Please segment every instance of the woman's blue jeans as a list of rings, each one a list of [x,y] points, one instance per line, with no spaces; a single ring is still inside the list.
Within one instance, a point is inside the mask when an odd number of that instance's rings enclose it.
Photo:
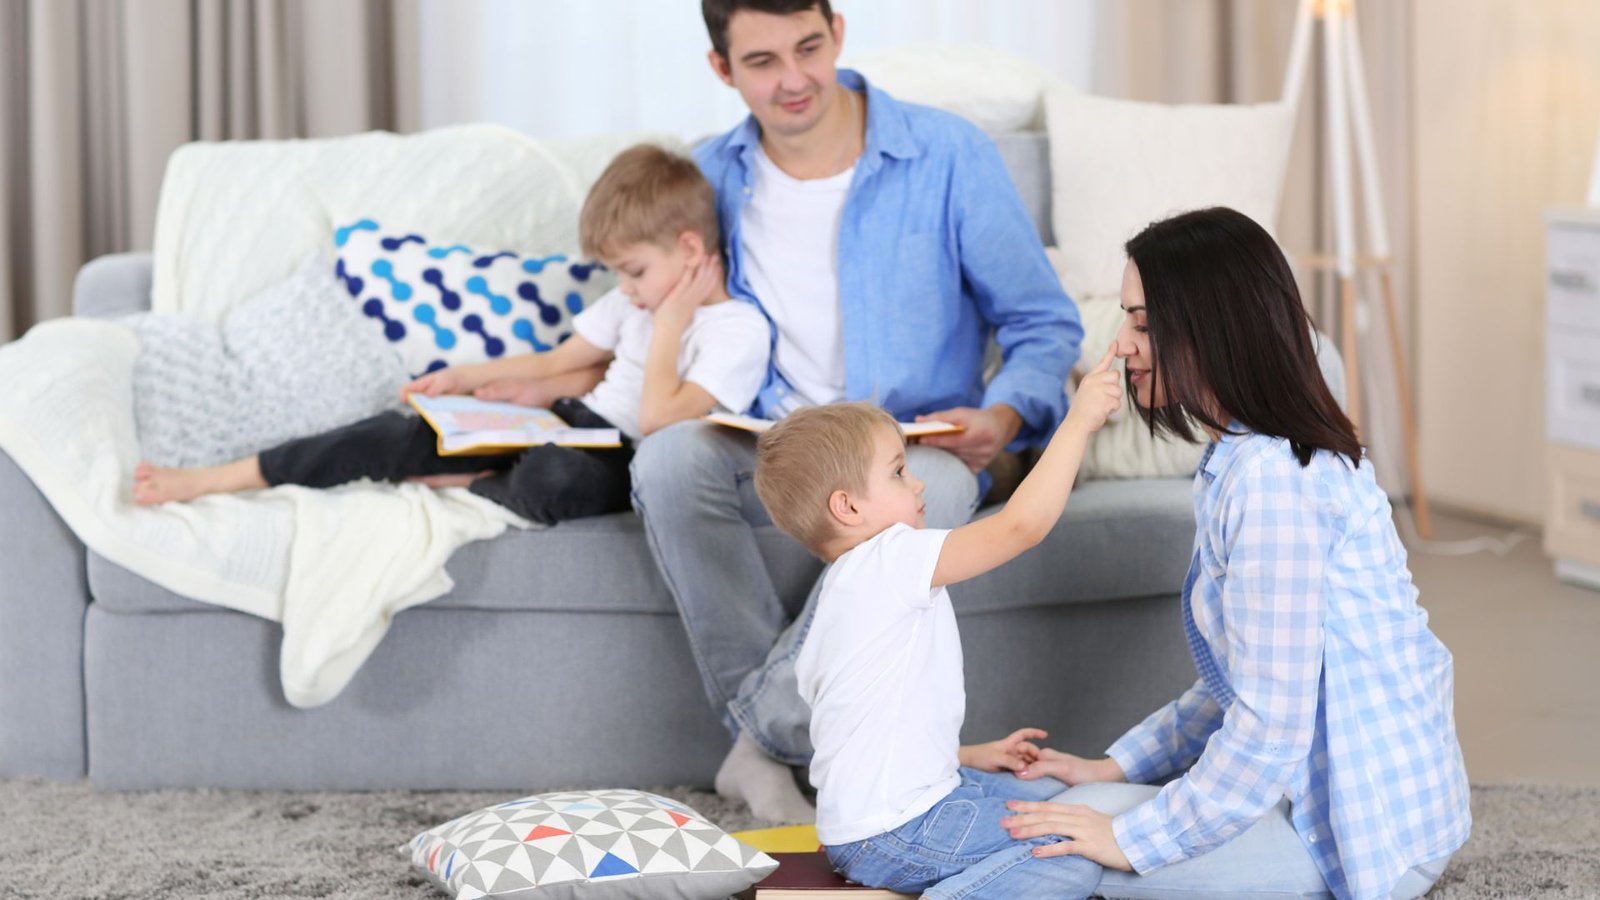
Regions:
[[[1083,898],[1091,895],[1100,881],[1102,867],[1078,856],[1034,858],[1033,847],[1062,840],[1059,836],[1014,840],[999,822],[1013,813],[1005,806],[1008,800],[1047,800],[1061,793],[1065,786],[1051,778],[1023,781],[1008,773],[995,774],[962,767],[960,785],[927,812],[889,832],[859,841],[825,848],[832,863],[846,878],[865,885],[921,895],[932,900],[957,900],[961,898]]]

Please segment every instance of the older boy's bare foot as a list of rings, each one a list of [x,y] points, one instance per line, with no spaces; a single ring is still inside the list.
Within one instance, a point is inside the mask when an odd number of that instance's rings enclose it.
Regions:
[[[768,756],[752,738],[741,732],[715,777],[715,789],[719,795],[746,802],[755,816],[772,822],[791,824],[807,824],[815,822],[816,810],[800,791],[789,766]]]
[[[442,474],[419,476],[414,476],[405,480],[417,483],[436,489],[455,487],[466,487],[480,478],[493,474],[492,470],[484,470],[476,473],[450,474]]]
[[[134,473],[133,496],[136,503],[147,506],[170,502],[180,502],[211,494],[265,488],[268,484],[261,478],[257,457],[250,457],[218,466],[198,468],[166,468],[140,462]]]

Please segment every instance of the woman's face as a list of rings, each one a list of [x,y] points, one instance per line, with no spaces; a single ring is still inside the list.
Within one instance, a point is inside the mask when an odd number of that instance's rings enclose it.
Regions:
[[[1116,339],[1118,348],[1117,355],[1123,358],[1135,401],[1143,408],[1154,408],[1166,405],[1165,395],[1153,379],[1154,362],[1148,330],[1144,294],[1139,272],[1131,259],[1126,266],[1121,291],[1121,306],[1125,313],[1124,321]]]

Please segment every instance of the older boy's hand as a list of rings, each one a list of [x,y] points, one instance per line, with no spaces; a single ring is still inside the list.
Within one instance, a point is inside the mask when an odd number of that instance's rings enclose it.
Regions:
[[[698,308],[706,302],[725,281],[720,260],[716,255],[709,255],[701,261],[688,265],[673,288],[663,300],[655,314],[659,319],[664,314],[674,323],[686,326]]]
[[[487,383],[473,392],[473,396],[480,400],[495,402],[502,402],[531,407],[545,407],[553,400],[546,393],[539,380],[526,378],[505,378]]]
[[[960,433],[926,436],[920,439],[920,443],[948,450],[959,458],[974,472],[981,471],[1014,439],[1023,424],[1020,415],[1007,404],[998,404],[984,409],[961,407],[944,410],[917,417],[917,421],[938,420],[961,426],[965,429]]]
[[[428,373],[413,380],[401,388],[401,399],[406,399],[412,394],[419,394],[429,397],[451,394],[465,393],[465,381],[459,371],[453,368],[445,368]]]
[[[1048,734],[1044,730],[1035,728],[1022,728],[999,740],[981,744],[962,746],[959,752],[960,765],[988,772],[1005,771],[1019,773],[1023,771],[1039,756],[1040,750],[1032,741],[1047,738]]]

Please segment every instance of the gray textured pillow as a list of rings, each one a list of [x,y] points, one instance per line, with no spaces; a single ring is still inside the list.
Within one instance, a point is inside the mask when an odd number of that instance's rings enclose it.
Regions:
[[[422,832],[401,849],[421,875],[459,900],[619,900],[624,897],[657,900],[722,900],[751,886],[776,869],[776,860],[734,839],[692,809],[671,799],[640,791],[619,789],[552,793],[531,796],[480,810]]]
[[[219,327],[199,318],[180,314],[142,313],[122,320],[138,335],[142,347],[134,368],[134,397],[141,451],[145,459],[162,466],[207,466],[244,457],[293,438],[321,432],[365,418],[398,403],[398,390],[407,380],[398,357],[347,297],[327,262],[312,256],[286,280],[239,304]]]

